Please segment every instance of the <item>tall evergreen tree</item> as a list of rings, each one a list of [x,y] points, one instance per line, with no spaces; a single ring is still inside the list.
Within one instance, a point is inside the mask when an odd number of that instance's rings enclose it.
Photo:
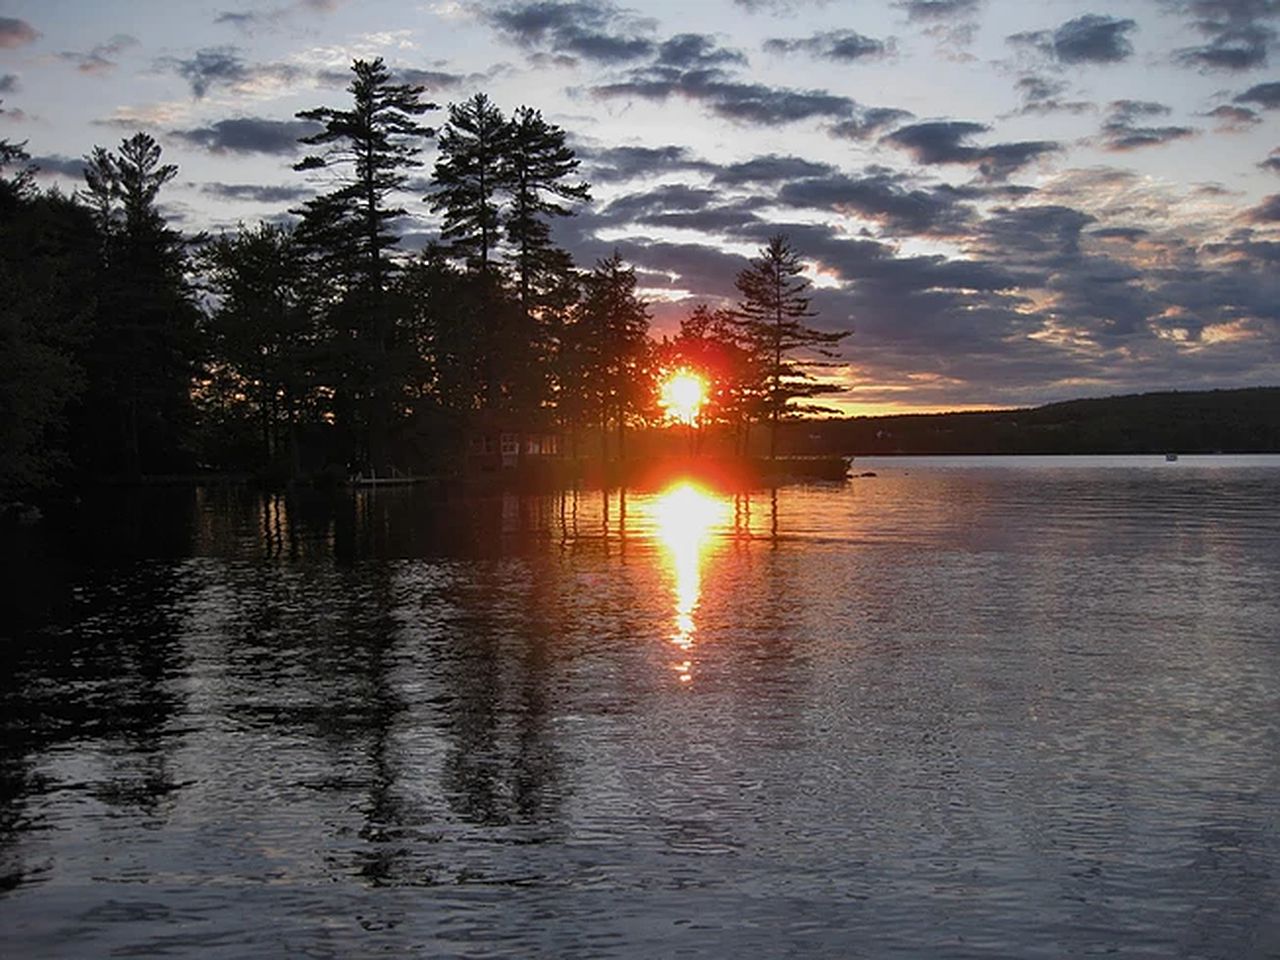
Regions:
[[[805,325],[803,321],[817,315],[810,308],[809,281],[803,275],[804,266],[784,234],[771,237],[749,269],[741,270],[735,282],[741,297],[735,321],[755,359],[770,425],[770,459],[776,456],[778,423],[791,408],[791,401],[834,391],[816,380],[811,372],[821,361],[812,356],[834,358],[837,354],[829,349],[851,333],[822,331]],[[810,356],[796,356],[806,350]]]
[[[602,453],[606,448],[608,426],[611,420],[617,432],[619,457],[625,456],[625,429],[652,392],[651,384],[647,382],[647,366],[649,315],[647,304],[636,295],[635,269],[626,266],[616,250],[611,257],[598,261],[594,270],[583,281],[584,293],[578,316],[570,334],[579,374],[583,379],[578,388],[586,392],[585,401],[597,407],[596,419],[601,433]]]
[[[191,387],[198,353],[197,312],[187,275],[186,241],[168,226],[156,205],[160,190],[178,174],[176,165],[161,163],[161,148],[151,136],[140,132],[122,142],[117,153],[98,147],[85,159],[86,193],[101,236],[102,279],[99,285],[98,309],[87,359],[89,384],[80,425],[86,465],[110,472],[139,473],[181,469],[190,465]]]
[[[584,203],[590,200],[589,185],[568,182],[580,163],[565,142],[565,131],[544,121],[540,112],[527,107],[520,107],[512,120],[509,149],[505,163],[511,199],[505,222],[507,238],[512,245],[518,294],[522,312],[528,318],[539,305],[546,292],[556,289],[564,274],[567,258],[551,243],[549,218],[569,216],[574,212],[559,201]]]
[[[354,77],[348,89],[353,101],[349,109],[322,107],[298,113],[298,118],[323,124],[322,130],[301,142],[324,149],[298,162],[294,169],[339,171],[339,186],[305,205],[303,233],[315,257],[341,279],[341,302],[335,306],[334,325],[349,342],[352,361],[344,391],[353,415],[358,409],[355,458],[380,467],[387,463],[390,427],[396,408],[394,376],[395,323],[387,293],[394,266],[387,252],[398,240],[389,223],[406,212],[388,199],[405,185],[409,170],[419,166],[420,141],[434,132],[415,119],[436,106],[422,100],[424,87],[394,83],[381,58],[371,61],[355,60],[351,67]]]
[[[435,212],[443,213],[442,238],[450,243],[451,250],[466,262],[469,269],[488,279],[494,263],[495,253],[501,238],[501,221],[499,197],[507,184],[507,162],[512,140],[512,128],[496,105],[482,92],[461,103],[449,105],[449,120],[439,136],[439,156],[434,169],[435,192],[427,198]]]
[[[262,222],[255,227],[219,237],[203,251],[202,260],[208,285],[218,300],[207,322],[211,359],[207,377],[215,392],[244,398],[244,405],[255,411],[259,441],[258,466],[293,475],[300,469],[300,428],[309,411],[314,413],[317,391],[316,365],[320,334],[304,273],[307,264],[300,255],[292,229]]]
[[[49,485],[70,465],[66,433],[67,409],[84,387],[83,346],[96,303],[99,247],[93,223],[84,207],[54,191],[41,195],[34,188],[29,161],[21,147],[0,139],[0,433],[0,502]]]

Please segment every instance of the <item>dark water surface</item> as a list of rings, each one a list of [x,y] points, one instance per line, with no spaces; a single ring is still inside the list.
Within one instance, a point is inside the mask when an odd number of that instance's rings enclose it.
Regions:
[[[0,678],[0,953],[7,957],[667,957],[1280,957],[1280,458],[859,460],[876,478],[719,498],[694,491],[441,499],[420,488],[332,498],[263,496],[247,490],[160,490],[106,499],[4,544],[4,670]]]

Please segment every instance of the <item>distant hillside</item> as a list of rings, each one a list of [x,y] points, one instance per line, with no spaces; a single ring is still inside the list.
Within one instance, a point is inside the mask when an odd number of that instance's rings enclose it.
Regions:
[[[1037,408],[1006,411],[866,417],[788,424],[786,447],[797,453],[894,454],[999,454],[1280,452],[1280,387],[1198,392],[1167,392],[1061,402]]]

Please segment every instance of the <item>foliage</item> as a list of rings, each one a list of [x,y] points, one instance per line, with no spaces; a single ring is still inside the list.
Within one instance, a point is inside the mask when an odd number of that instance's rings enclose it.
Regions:
[[[98,147],[86,158],[86,189],[100,241],[97,309],[85,362],[88,379],[85,401],[77,420],[81,462],[99,471],[130,474],[182,468],[190,464],[191,385],[198,357],[197,311],[188,278],[186,245],[180,234],[168,227],[156,205],[160,190],[176,176],[177,167],[161,163],[161,148],[151,136],[141,133],[123,140],[117,153]]]
[[[770,239],[751,266],[737,275],[736,286],[741,296],[735,320],[743,343],[749,351],[757,371],[771,428],[770,455],[776,453],[776,434],[778,421],[788,414],[820,412],[820,408],[791,401],[811,398],[837,389],[821,383],[812,374],[822,362],[819,358],[833,358],[838,355],[831,349],[850,332],[827,332],[805,325],[803,321],[816,315],[810,308],[809,281],[803,276],[804,266],[784,235],[776,235]]]

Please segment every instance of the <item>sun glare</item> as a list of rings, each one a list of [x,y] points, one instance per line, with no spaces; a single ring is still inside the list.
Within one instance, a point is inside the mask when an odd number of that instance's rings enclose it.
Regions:
[[[710,544],[713,532],[726,521],[727,505],[723,500],[691,484],[682,483],[665,492],[653,505],[653,518],[658,536],[667,549],[675,602],[674,631],[669,640],[684,657],[673,665],[683,683],[692,681],[692,661],[689,657],[696,633],[695,614],[701,596],[701,568],[704,552]]]
[[[706,399],[707,385],[703,378],[685,369],[681,369],[673,373],[662,383],[660,399],[660,403],[669,418],[680,423],[691,424],[695,422]]]

